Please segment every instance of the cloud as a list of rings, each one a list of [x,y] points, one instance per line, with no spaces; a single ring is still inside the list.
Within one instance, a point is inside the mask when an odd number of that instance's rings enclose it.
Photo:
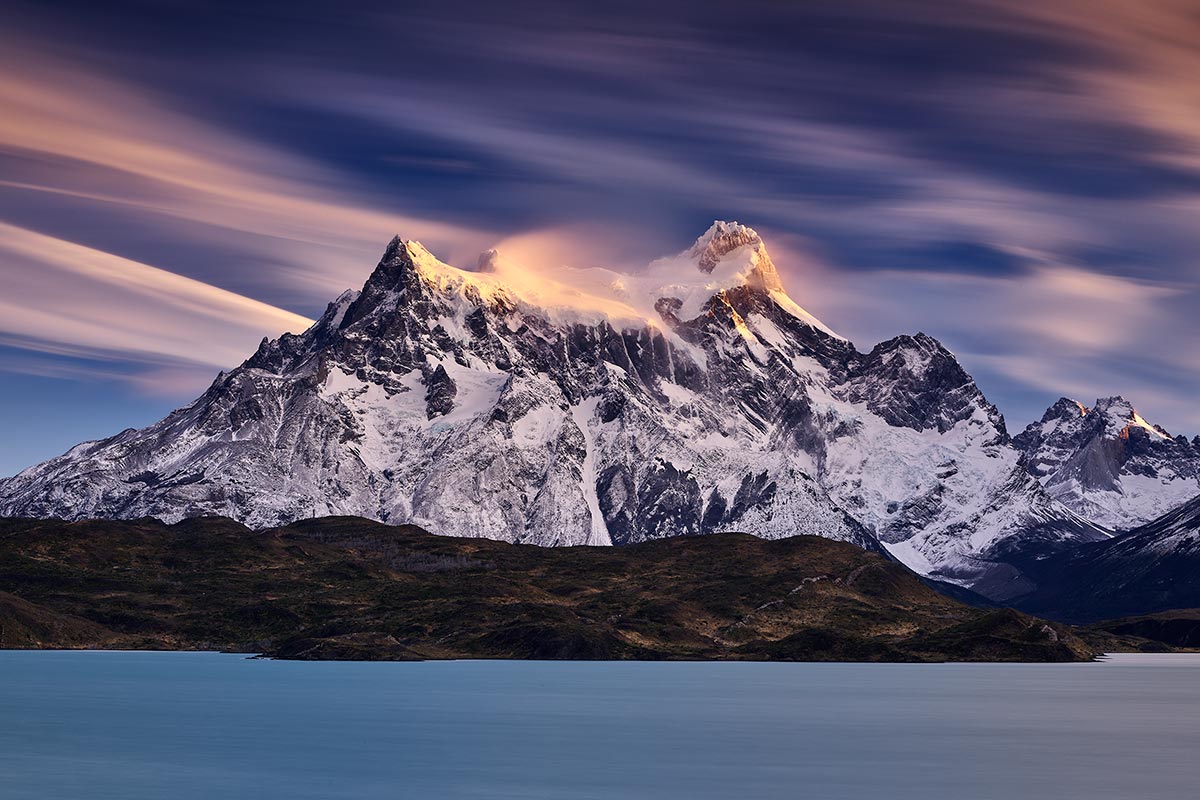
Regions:
[[[1062,35],[1105,53],[1109,57],[1082,64],[1066,73],[1085,95],[1096,98],[1097,112],[1102,102],[1107,115],[1124,118],[1162,134],[1160,148],[1146,155],[1166,164],[1200,170],[1200,88],[1192,78],[1200,67],[1200,52],[1195,45],[1200,36],[1200,17],[1191,3],[1174,0],[1148,0],[1134,4],[1117,0],[1053,0],[1021,7],[1030,26],[1051,26]]]
[[[360,281],[371,260],[394,233],[445,245],[477,247],[493,236],[482,230],[404,214],[369,199],[346,178],[327,168],[173,110],[146,91],[17,43],[11,35],[4,37],[0,89],[0,154],[37,160],[40,166],[31,180],[2,182],[10,188],[65,196],[119,209],[184,220],[233,233],[252,234],[262,252],[290,267],[280,272],[288,292],[298,283],[309,288],[309,298],[327,298]]]
[[[495,237],[486,231],[392,212],[354,192],[352,182],[323,167],[179,112],[135,85],[51,56],[8,35],[0,59],[0,156],[13,167],[0,185],[15,193],[9,215],[21,216],[32,198],[51,197],[77,203],[25,226],[0,222],[0,336],[8,348],[24,351],[27,357],[5,359],[0,369],[49,376],[120,380],[146,392],[183,394],[206,384],[216,369],[239,364],[263,336],[306,328],[308,318],[220,287],[213,282],[257,283],[262,291],[316,308],[349,286],[359,286],[389,238],[396,233],[473,253]],[[107,236],[89,219],[118,219],[135,245],[145,231],[192,229],[201,241],[175,240],[175,250],[236,241],[235,262],[204,268],[211,283],[72,240]],[[272,267],[253,278],[238,273],[262,262]],[[168,247],[164,261],[181,261]],[[33,228],[66,231],[59,237]]]
[[[1200,320],[1185,310],[1196,308],[1196,289],[1185,281],[1159,282],[1123,277],[1056,262],[1042,253],[1017,252],[1025,266],[1018,272],[1000,275],[886,270],[846,273],[813,256],[808,242],[778,234],[771,247],[792,297],[863,347],[901,332],[921,330],[936,336],[949,346],[989,395],[995,386],[1009,384],[1005,409],[1017,431],[1060,395],[1071,395],[1083,401],[1123,393],[1148,417],[1178,432],[1200,433],[1200,415],[1191,399],[1200,388],[1200,360],[1191,344],[1200,339]]]
[[[862,343],[924,328],[946,340],[1012,418],[1035,416],[1043,395],[1126,393],[1171,427],[1200,430],[1200,413],[1188,405],[1199,390],[1196,309],[1200,304],[1200,94],[1199,19],[1187,2],[1080,0],[811,4],[761,4],[732,15],[724,3],[660,3],[600,16],[587,6],[555,3],[520,18],[484,4],[454,3],[397,12],[382,5],[328,25],[329,8],[303,0],[285,10],[198,16],[172,6],[137,9],[156,35],[127,31],[120,10],[78,10],[74,28],[32,9],[42,26],[0,34],[0,216],[13,226],[312,315],[320,303],[361,281],[393,232],[419,239],[446,261],[468,265],[488,245],[551,270],[555,264],[629,266],[683,247],[715,217],[735,217],[764,231],[782,269],[793,263],[790,286],[798,301]],[[53,341],[26,339],[26,349],[88,347],[110,320],[85,317]],[[51,328],[63,280],[21,295],[40,337]],[[167,330],[152,354],[119,349],[120,358],[176,359],[183,350]],[[104,290],[143,303],[143,294],[110,281]],[[144,339],[157,338],[167,315],[149,315]],[[119,327],[105,338],[119,348],[137,346]],[[205,359],[227,360],[240,345],[230,342]],[[207,296],[188,293],[194,315]]]
[[[309,319],[238,294],[138,262],[0,222],[0,335],[6,345],[34,353],[102,361],[143,361],[169,371],[206,372],[210,380],[215,369],[233,367],[250,354],[260,337],[305,329],[312,323]],[[69,368],[29,359],[7,365],[35,375]]]

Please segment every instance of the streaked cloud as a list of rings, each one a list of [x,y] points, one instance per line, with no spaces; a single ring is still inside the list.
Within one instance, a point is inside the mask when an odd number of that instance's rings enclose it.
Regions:
[[[0,370],[102,375],[140,389],[191,386],[187,374],[244,358],[243,338],[291,326],[260,308],[241,333],[202,335],[206,325],[225,326],[236,301],[166,282],[152,269],[307,318],[345,287],[360,285],[391,234],[419,239],[446,262],[469,265],[491,245],[550,270],[557,264],[629,267],[679,249],[716,217],[737,218],[764,231],[797,301],[864,346],[900,331],[928,330],[952,345],[1014,424],[1034,416],[1058,394],[1127,394],[1151,418],[1179,431],[1200,432],[1200,359],[1189,345],[1200,337],[1200,83],[1200,18],[1184,0],[1048,0],[1039,3],[852,0],[838,5],[662,1],[603,14],[584,3],[538,2],[519,17],[504,7],[465,0],[403,8],[368,1],[352,13],[324,0],[203,14],[189,4],[43,4],[13,0],[0,45],[0,229],[0,276],[5,297]],[[72,280],[134,310],[129,324],[83,308],[59,324]],[[176,312],[205,344],[198,360],[169,327]],[[82,276],[67,269],[81,246],[93,270]],[[25,247],[39,235],[51,241],[43,254]]]
[[[1040,253],[1016,253],[1024,266],[1015,273],[999,275],[889,270],[868,271],[852,277],[805,252],[806,243],[782,238],[775,261],[787,270],[788,288],[813,298],[809,303],[827,319],[851,320],[842,330],[862,343],[921,329],[949,344],[991,397],[998,386],[1010,386],[1003,408],[1015,433],[1053,399],[1066,395],[1087,402],[1099,397],[1122,393],[1176,432],[1193,434],[1194,403],[1180,388],[1194,383],[1200,362],[1192,343],[1200,339],[1200,320],[1183,310],[1197,307],[1196,287],[1185,281],[1167,283],[1120,277],[1050,260]],[[1014,406],[1025,413],[1012,414]]]
[[[33,352],[99,360],[144,360],[157,364],[175,365],[177,375],[187,365],[189,374],[202,371],[210,378],[215,371],[242,362],[262,336],[306,329],[312,321],[302,316],[162,269],[0,222],[0,336],[7,345]],[[21,372],[63,376],[62,367],[47,367],[32,359]]]
[[[11,33],[4,38],[3,72],[0,76],[0,152],[39,161],[48,180],[0,181],[8,188],[60,195],[156,217],[171,217],[234,233],[250,234],[264,253],[288,265],[277,278],[293,293],[298,282],[312,297],[328,297],[361,280],[365,264],[397,230],[443,246],[478,248],[489,236],[479,230],[387,210],[383,203],[368,204],[348,180],[327,168],[180,113],[135,85],[95,74],[82,65],[54,59],[15,41]]]

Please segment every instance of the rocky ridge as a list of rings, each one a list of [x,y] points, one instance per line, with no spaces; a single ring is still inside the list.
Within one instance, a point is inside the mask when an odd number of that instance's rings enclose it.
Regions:
[[[1050,495],[1084,517],[1113,530],[1125,530],[1147,524],[1200,495],[1200,437],[1190,440],[1183,436],[1173,436],[1162,427],[1147,422],[1126,399],[1116,396],[1098,399],[1091,409],[1074,399],[1062,398],[1052,405],[1039,422],[1032,423],[1013,442],[1026,455],[1029,472],[1043,483]]]
[[[1047,493],[1010,439],[1002,417],[947,348],[925,334],[898,336],[864,353],[791,300],[758,233],[738,223],[717,222],[686,251],[632,275],[594,269],[535,275],[492,251],[473,272],[443,264],[418,243],[395,238],[362,289],[341,294],[309,330],[265,341],[243,365],[219,376],[200,398],[154,425],[86,444],[0,483],[0,515],[179,519],[219,513],[260,528],[334,514],[354,514],[392,523],[413,523],[444,534],[548,545],[618,545],[734,529],[776,539],[805,531],[888,552],[922,574],[976,587],[1000,598],[1028,589],[1010,553],[1052,550],[1108,535]]]

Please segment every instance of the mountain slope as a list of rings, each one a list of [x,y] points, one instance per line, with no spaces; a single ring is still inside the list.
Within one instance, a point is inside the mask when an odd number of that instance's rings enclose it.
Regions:
[[[1100,399],[1091,409],[1076,401],[1064,397],[1051,406],[1041,420],[1028,426],[1013,442],[1025,453],[1030,472],[1042,481],[1050,495],[1088,519],[1111,529],[1127,530],[1148,523],[1200,495],[1200,441],[1171,436],[1164,428],[1146,422],[1128,401],[1118,396]]]
[[[1184,608],[1200,608],[1200,583],[1195,579],[1200,573],[1200,498],[1196,498],[1159,519],[1107,541],[1085,544],[1027,565],[1025,569],[1039,585],[1037,590],[1013,602],[1023,610],[1073,622],[1086,622]]]
[[[267,341],[240,367],[220,376],[200,399],[148,428],[85,444],[0,484],[0,513],[9,515],[178,519],[220,513],[259,527],[330,514],[355,514],[394,523],[412,522],[444,534],[550,545],[619,544],[737,529],[774,539],[809,530],[871,548],[881,539],[893,554],[920,572],[965,584],[985,582],[995,597],[1028,588],[994,554],[1019,542],[1047,549],[1104,535],[1052,500],[1027,472],[1000,416],[948,350],[926,335],[896,337],[863,354],[788,297],[763,242],[750,227],[718,221],[688,250],[630,275],[595,269],[536,274],[489,252],[474,273],[442,264],[417,243],[394,239],[361,291],[342,294],[308,332]]]

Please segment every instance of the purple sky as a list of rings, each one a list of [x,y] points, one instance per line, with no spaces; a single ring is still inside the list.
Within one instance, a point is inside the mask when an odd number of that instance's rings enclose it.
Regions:
[[[652,4],[482,3],[339,4],[31,3],[10,0],[0,31],[0,476],[85,440],[148,423],[202,391],[218,369],[239,363],[263,336],[299,329],[342,289],[362,284],[392,234],[419,239],[443,259],[466,266],[490,246],[545,262],[630,268],[683,248],[715,218],[736,219],[761,230],[795,300],[863,347],[898,333],[925,330],[953,349],[1017,431],[1059,396],[1126,395],[1150,419],[1177,433],[1200,434],[1200,265],[1200,16],[1188,2],[1073,0],[1025,2],[656,3]]]

